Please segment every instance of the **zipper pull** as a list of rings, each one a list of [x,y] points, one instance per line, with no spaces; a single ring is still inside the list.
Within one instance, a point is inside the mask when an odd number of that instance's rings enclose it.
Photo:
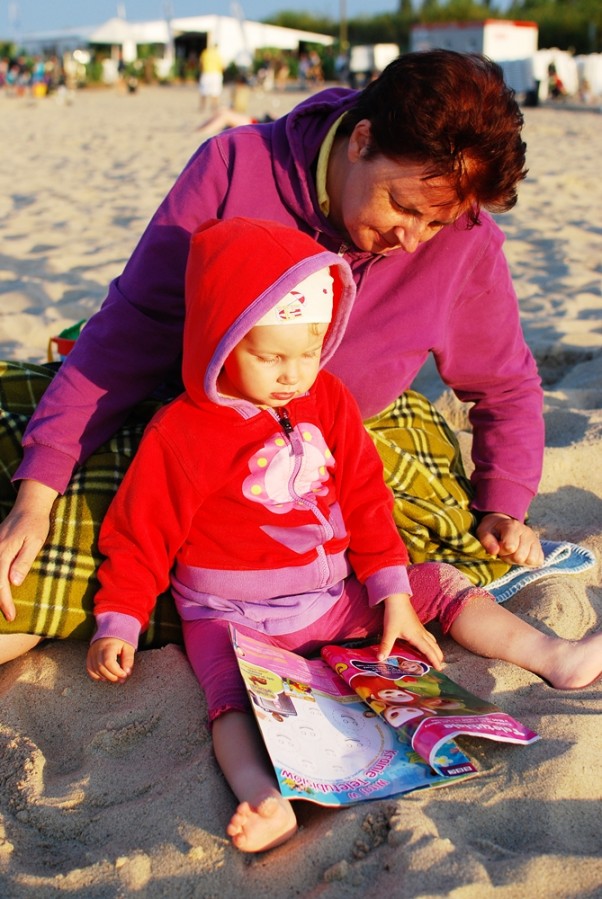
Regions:
[[[289,436],[293,430],[293,426],[290,420],[287,409],[283,407],[276,411],[277,417],[281,427],[285,434],[285,435]]]

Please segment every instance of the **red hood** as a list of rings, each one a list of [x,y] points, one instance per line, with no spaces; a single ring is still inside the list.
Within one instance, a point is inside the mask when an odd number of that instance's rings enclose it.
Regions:
[[[186,274],[186,317],[184,335],[182,372],[185,388],[196,404],[206,401],[244,408],[245,415],[254,414],[254,407],[248,402],[218,396],[216,381],[225,360],[234,347],[264,314],[301,281],[317,270],[329,267],[334,280],[334,297],[333,318],[324,343],[321,366],[329,360],[341,341],[355,296],[355,287],[349,266],[342,257],[325,250],[310,237],[295,229],[273,222],[238,217],[226,220],[210,220],[193,234]]]

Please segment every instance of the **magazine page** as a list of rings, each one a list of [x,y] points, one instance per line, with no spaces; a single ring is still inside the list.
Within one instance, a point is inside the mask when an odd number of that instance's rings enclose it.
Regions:
[[[327,806],[341,806],[369,799],[385,798],[422,788],[447,784],[476,774],[476,767],[452,740],[443,741],[434,754],[438,768],[437,773],[416,754],[405,734],[391,728],[320,658],[308,660],[296,654],[267,645],[231,627],[231,638],[255,716],[276,773],[281,793],[289,799],[303,799]]]
[[[371,709],[384,719],[399,735],[404,734],[416,752],[437,771],[445,773],[438,758],[443,744],[459,735],[467,735],[520,744],[529,744],[539,739],[538,735],[492,704],[484,701],[463,688],[429,665],[424,656],[409,644],[400,640],[395,643],[391,654],[384,662],[377,659],[378,645],[358,648],[329,645],[322,649],[322,657]]]

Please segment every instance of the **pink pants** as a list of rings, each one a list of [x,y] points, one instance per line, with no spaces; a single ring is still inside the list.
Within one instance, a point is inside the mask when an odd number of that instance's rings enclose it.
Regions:
[[[182,622],[186,653],[206,697],[210,722],[230,710],[248,711],[250,707],[247,694],[230,640],[227,621],[220,619],[201,619]],[[305,656],[316,654],[324,644],[378,636],[382,628],[383,610],[381,604],[370,608],[366,590],[353,576],[347,579],[343,596],[326,614],[304,629],[290,634],[270,636],[237,624],[237,629],[265,642]],[[466,577],[451,565],[437,562],[427,562],[410,566],[408,570],[412,592],[412,604],[422,624],[438,620],[445,634],[468,602],[476,597],[494,599],[487,591],[470,583]]]

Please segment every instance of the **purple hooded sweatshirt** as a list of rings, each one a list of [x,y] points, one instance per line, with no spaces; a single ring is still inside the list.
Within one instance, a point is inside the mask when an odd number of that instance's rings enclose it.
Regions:
[[[319,209],[313,172],[320,147],[331,125],[353,104],[356,93],[339,87],[315,94],[277,122],[232,129],[200,146],[153,217],[122,274],[112,282],[105,302],[89,323],[37,409],[24,438],[24,459],[14,477],[34,479],[63,492],[76,465],[83,461],[122,424],[131,408],[180,371],[184,309],[184,279],[191,235],[206,219],[244,216],[275,220],[308,233],[327,249],[345,254],[358,289],[344,341],[328,366],[351,389],[365,418],[380,412],[408,388],[431,352],[441,376],[462,401],[472,403],[475,510],[504,512],[522,521],[540,480],[543,451],[542,393],[536,366],[522,334],[517,301],[502,248],[504,236],[488,214],[482,213],[480,226],[468,230],[464,219],[441,231],[411,254],[399,249],[380,256],[348,247]]]

